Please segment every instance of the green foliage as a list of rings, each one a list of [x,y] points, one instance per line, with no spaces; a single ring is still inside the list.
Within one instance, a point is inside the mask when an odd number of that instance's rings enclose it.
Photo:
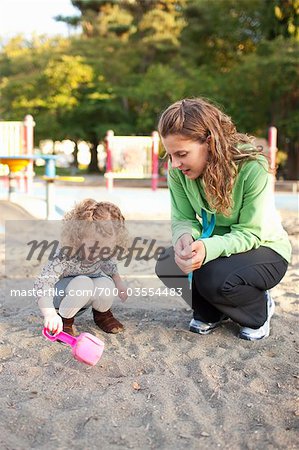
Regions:
[[[240,129],[246,132],[249,122],[252,132],[263,135],[269,125],[275,125],[282,136],[286,136],[290,139],[295,140],[298,132],[299,124],[298,109],[294,108],[298,102],[299,69],[298,65],[299,55],[299,45],[293,40],[279,37],[275,40],[262,42],[256,52],[248,56],[225,77],[225,83],[223,87],[221,100],[228,110],[236,120]],[[238,96],[234,95],[237,90]]]
[[[215,101],[231,115],[241,131],[265,137],[268,125],[276,125],[279,131],[279,148],[289,154],[289,173],[294,179],[297,166],[299,172],[298,141],[299,110],[298,105],[299,92],[298,55],[299,38],[298,25],[299,0],[94,0],[73,0],[79,15],[72,17],[57,16],[56,20],[63,21],[70,26],[82,25],[82,34],[70,38],[34,36],[29,40],[19,35],[2,45],[0,53],[0,118],[6,120],[19,120],[29,113],[34,116],[36,123],[36,139],[84,139],[96,146],[110,128],[117,134],[149,134],[155,128],[159,114],[168,104],[182,97],[202,96]]]
[[[185,84],[184,80],[178,72],[169,66],[159,64],[152,65],[142,77],[139,82],[131,91],[131,98],[133,102],[133,106],[136,113],[136,128],[143,133],[148,133],[148,131],[155,128],[155,124],[158,120],[158,116],[162,109],[166,107],[171,103],[184,96],[185,92]]]
[[[274,10],[275,20],[273,20],[273,27],[275,31],[275,37],[281,35],[287,38],[289,37],[293,37],[298,40],[299,38],[299,0],[274,0]]]

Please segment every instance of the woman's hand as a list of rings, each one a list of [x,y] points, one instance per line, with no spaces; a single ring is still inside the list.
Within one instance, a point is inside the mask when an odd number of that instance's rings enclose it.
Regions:
[[[126,284],[121,280],[116,280],[115,283],[115,285],[118,290],[118,295],[121,301],[124,302],[126,301],[128,297],[127,288]]]
[[[63,331],[63,325],[62,318],[57,314],[55,310],[53,311],[49,311],[44,317],[44,327],[48,329],[49,331],[55,335],[56,335],[62,331]]]
[[[178,266],[183,272],[187,274],[201,267],[205,258],[206,254],[205,246],[201,240],[193,241],[192,236],[185,234],[178,240],[175,246],[175,261]],[[192,242],[189,241],[191,236]]]
[[[174,247],[174,251],[176,256],[183,259],[190,259],[192,256],[192,250],[191,246],[194,241],[191,234],[185,233],[178,239]]]

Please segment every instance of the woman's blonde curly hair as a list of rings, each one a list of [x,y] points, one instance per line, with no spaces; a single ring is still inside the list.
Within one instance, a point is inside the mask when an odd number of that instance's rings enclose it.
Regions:
[[[116,246],[126,249],[128,242],[128,233],[125,224],[125,219],[118,207],[112,203],[108,202],[98,202],[93,199],[86,199],[74,205],[73,209],[68,212],[64,215],[62,223],[61,244],[65,246],[69,246],[77,250],[82,243],[82,240],[88,236],[95,236],[99,235],[108,241],[112,239]]]
[[[218,108],[203,98],[188,98],[176,102],[168,107],[161,115],[158,125],[158,129],[160,136],[164,138],[170,135],[181,135],[189,139],[203,144],[209,139],[208,163],[202,176],[208,203],[217,213],[221,213],[228,216],[233,205],[232,196],[233,185],[237,174],[240,162],[247,160],[257,159],[263,151],[253,145],[253,138],[245,134],[238,133],[230,117],[225,114]],[[242,149],[238,144],[250,144]]]

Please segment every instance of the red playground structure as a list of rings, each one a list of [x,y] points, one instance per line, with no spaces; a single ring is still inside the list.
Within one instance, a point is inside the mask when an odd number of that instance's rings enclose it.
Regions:
[[[159,172],[159,151],[160,139],[157,131],[154,131],[151,136],[115,136],[113,131],[109,130],[106,135],[105,141],[106,159],[106,171],[105,176],[107,189],[113,189],[113,179],[151,179],[151,186],[152,190],[156,190],[158,186]]]
[[[33,117],[30,115],[26,115],[23,121],[0,121],[0,156],[6,157],[0,160],[0,164],[8,165],[9,169],[9,173],[2,175],[2,178],[6,179],[7,184],[13,179],[17,182],[19,190],[23,190],[28,193],[31,187],[34,174],[33,167],[33,160],[18,159],[19,156],[27,157],[31,157],[33,153],[34,141],[34,131],[35,123]]]

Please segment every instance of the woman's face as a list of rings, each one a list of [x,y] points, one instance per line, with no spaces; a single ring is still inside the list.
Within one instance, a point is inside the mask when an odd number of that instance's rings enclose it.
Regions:
[[[162,142],[167,153],[171,159],[172,167],[182,171],[185,176],[192,180],[196,179],[202,175],[207,164],[208,156],[208,143],[206,142],[202,144],[197,141],[195,141],[188,139],[184,136],[175,134],[162,138]]]

